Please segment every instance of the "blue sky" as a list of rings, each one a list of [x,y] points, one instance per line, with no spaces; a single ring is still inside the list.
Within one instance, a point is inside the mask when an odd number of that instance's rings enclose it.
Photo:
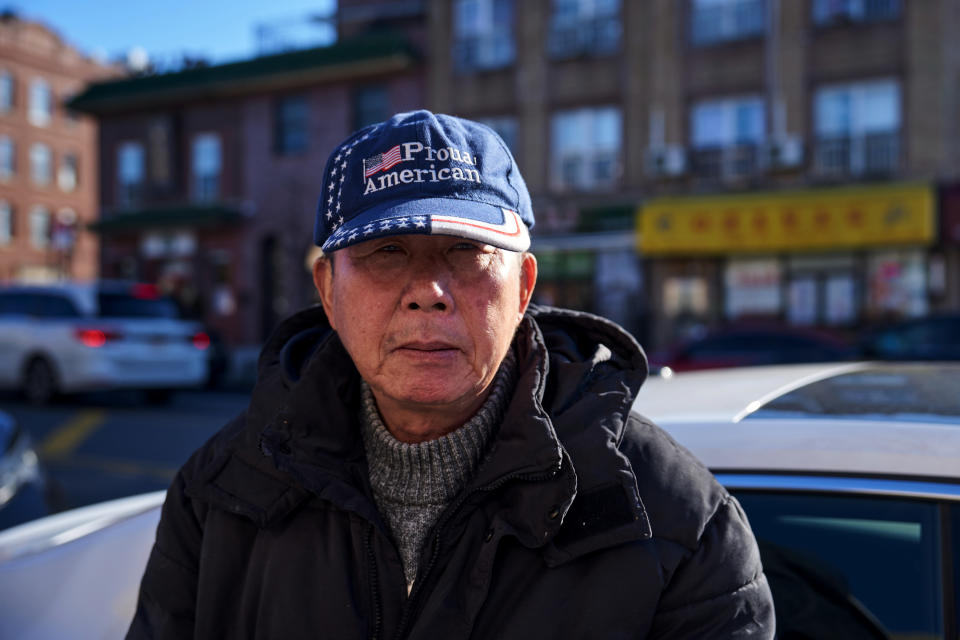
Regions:
[[[256,26],[264,23],[271,24],[289,39],[321,38],[321,28],[307,26],[306,19],[308,15],[328,13],[336,0],[275,0],[271,2],[260,0],[167,0],[163,2],[146,0],[95,0],[88,2],[73,0],[18,0],[3,5],[26,18],[40,21],[51,27],[68,42],[87,54],[104,56],[110,59],[123,55],[134,47],[142,47],[154,59],[171,62],[185,53],[194,56],[203,56],[216,63],[249,57],[257,53]]]

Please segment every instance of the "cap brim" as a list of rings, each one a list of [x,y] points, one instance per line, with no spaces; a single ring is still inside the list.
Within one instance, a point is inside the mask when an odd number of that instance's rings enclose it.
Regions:
[[[529,230],[516,212],[487,203],[449,198],[424,198],[402,202],[385,204],[365,211],[337,228],[322,245],[322,250],[327,253],[355,244],[377,238],[407,234],[440,235],[465,238],[511,251],[526,251],[530,245]]]

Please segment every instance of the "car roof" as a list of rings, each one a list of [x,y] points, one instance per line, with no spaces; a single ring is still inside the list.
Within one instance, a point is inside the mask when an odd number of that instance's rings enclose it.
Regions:
[[[821,382],[853,375],[875,375],[902,370],[904,365],[862,362],[858,363],[749,367],[674,374],[670,377],[651,377],[640,391],[634,406],[639,413],[652,418],[714,471],[751,471],[777,473],[819,473],[897,477],[933,477],[960,482],[960,416],[924,415],[908,410],[902,413],[852,414],[781,412],[764,410],[785,397]],[[941,369],[936,365],[908,365],[933,380]],[[953,373],[960,373],[960,365],[953,365]]]

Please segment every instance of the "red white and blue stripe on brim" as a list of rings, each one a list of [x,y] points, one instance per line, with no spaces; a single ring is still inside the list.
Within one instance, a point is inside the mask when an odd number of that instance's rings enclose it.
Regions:
[[[503,222],[498,224],[482,221],[472,218],[453,216],[448,214],[395,216],[374,220],[361,225],[339,225],[322,246],[322,250],[326,252],[334,251],[363,241],[386,236],[410,234],[444,235],[469,239],[512,251],[526,251],[530,245],[529,231],[516,212],[502,207]]]

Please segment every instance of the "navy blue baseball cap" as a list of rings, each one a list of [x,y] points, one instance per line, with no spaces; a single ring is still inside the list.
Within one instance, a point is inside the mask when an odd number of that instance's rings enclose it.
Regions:
[[[314,242],[326,253],[371,239],[402,234],[446,235],[475,240],[511,251],[526,251],[530,245],[529,229],[535,224],[529,192],[512,155],[500,137],[490,127],[465,119],[421,110],[396,115],[384,122],[368,126],[356,132],[334,150],[326,164],[314,231]]]

